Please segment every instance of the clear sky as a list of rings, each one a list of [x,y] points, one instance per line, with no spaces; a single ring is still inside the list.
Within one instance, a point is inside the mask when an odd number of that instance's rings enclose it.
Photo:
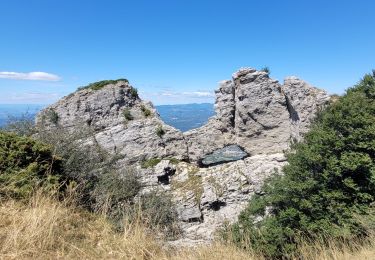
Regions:
[[[213,93],[218,81],[231,78],[232,73],[241,67],[270,68],[272,77],[282,81],[286,76],[295,75],[318,87],[326,89],[331,93],[341,93],[375,67],[375,0],[283,0],[252,1],[238,0],[225,1],[215,0],[186,1],[180,0],[138,1],[92,0],[0,0],[0,103],[50,103],[88,83],[105,79],[127,78],[133,86],[137,87],[142,97],[158,104],[213,102]]]

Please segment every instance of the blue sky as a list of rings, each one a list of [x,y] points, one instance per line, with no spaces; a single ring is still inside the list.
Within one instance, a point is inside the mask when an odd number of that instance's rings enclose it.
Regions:
[[[348,87],[356,83],[363,75],[375,67],[375,22],[374,18],[375,1],[315,0],[219,1],[181,1],[153,1],[139,0],[135,1],[53,0],[0,0],[0,103],[50,103],[88,83],[105,79],[128,78],[132,85],[138,88],[143,98],[151,100],[156,104],[190,103],[213,102],[213,91],[220,80],[229,79],[232,73],[241,67],[261,68],[267,65],[271,70],[271,76],[281,81],[287,76],[295,75],[318,87],[326,89],[331,93],[342,93]]]

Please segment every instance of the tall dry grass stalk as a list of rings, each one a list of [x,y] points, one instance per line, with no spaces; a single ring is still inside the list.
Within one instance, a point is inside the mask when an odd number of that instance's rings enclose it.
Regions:
[[[0,258],[18,259],[31,258],[38,258],[53,259],[57,258],[72,259],[149,259],[162,253],[162,246],[146,230],[140,223],[125,223],[123,233],[116,233],[104,217],[93,215],[53,199],[37,194],[27,205],[14,201],[6,201],[0,205]]]
[[[73,207],[70,201],[58,201],[53,198],[38,193],[26,204],[18,201],[8,200],[0,203],[0,259],[122,259],[228,259],[229,255],[233,259],[249,259],[248,255],[233,246],[229,247],[217,244],[207,247],[192,249],[178,250],[166,248],[160,236],[157,237],[146,228],[141,217],[131,223],[127,221],[124,222],[124,232],[120,233],[113,230],[111,225],[104,216],[95,215]]]
[[[53,198],[38,193],[26,204],[18,201],[10,200],[0,202],[0,259],[143,259],[164,259],[189,260],[198,259],[202,260],[247,259],[263,259],[262,257],[242,250],[231,244],[215,243],[192,248],[182,248],[178,249],[166,247],[164,241],[146,228],[141,217],[132,222],[124,221],[124,232],[120,233],[114,231],[111,225],[104,216],[95,215],[74,207],[70,199],[63,201],[58,201]],[[318,243],[302,243],[299,252],[294,259],[317,259],[321,260],[336,259],[375,259],[375,245],[374,239],[362,244],[340,245],[332,242],[328,247]]]
[[[302,241],[296,254],[294,258],[299,260],[301,255],[305,260],[313,260],[317,259],[322,260],[350,260],[375,259],[375,236],[370,236],[367,240],[363,241],[345,241],[337,242],[339,241],[330,240],[324,244],[322,241]]]

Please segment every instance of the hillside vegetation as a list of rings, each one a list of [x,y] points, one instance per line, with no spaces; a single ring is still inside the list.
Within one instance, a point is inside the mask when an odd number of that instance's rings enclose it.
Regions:
[[[252,198],[247,209],[243,211],[237,224],[230,228],[235,242],[244,247],[249,247],[268,256],[277,258],[293,254],[297,249],[299,240],[304,239],[328,241],[360,241],[370,237],[374,230],[375,218],[374,212],[375,186],[375,72],[365,76],[357,85],[347,90],[346,94],[333,103],[319,114],[311,129],[306,135],[303,142],[293,145],[292,150],[287,156],[289,164],[283,168],[283,174],[273,176],[263,187],[263,195],[257,195]]]

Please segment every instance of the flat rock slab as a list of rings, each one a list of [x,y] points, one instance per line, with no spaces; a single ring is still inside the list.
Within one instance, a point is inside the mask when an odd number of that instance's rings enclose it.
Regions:
[[[219,149],[208,155],[203,158],[201,162],[203,166],[210,166],[219,164],[229,162],[240,160],[248,156],[248,155],[242,148],[237,145],[230,145],[220,149]]]

